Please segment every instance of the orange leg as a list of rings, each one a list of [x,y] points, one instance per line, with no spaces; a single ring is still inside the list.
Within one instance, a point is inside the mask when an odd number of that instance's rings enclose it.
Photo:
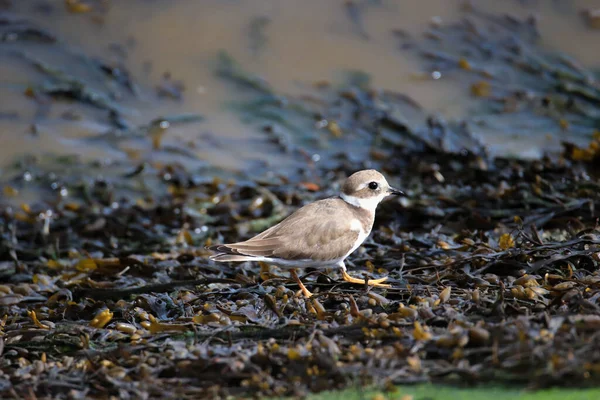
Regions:
[[[305,286],[302,282],[297,274],[295,269],[291,268],[293,269],[290,269],[290,274],[292,278],[299,286],[302,292],[306,298],[309,298],[313,296],[313,295]]]
[[[354,278],[349,275],[344,268],[343,270],[342,268],[342,275],[343,279],[347,282],[359,284],[365,284],[366,281],[368,285],[379,287],[388,288],[392,287],[391,286],[391,285],[381,283],[388,279],[388,277],[377,279],[365,281],[364,279]]]

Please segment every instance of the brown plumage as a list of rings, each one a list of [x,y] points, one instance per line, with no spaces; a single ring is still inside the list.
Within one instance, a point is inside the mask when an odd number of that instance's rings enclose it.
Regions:
[[[216,261],[246,261],[256,257],[275,258],[287,260],[311,260],[325,263],[336,262],[341,258],[345,258],[353,248],[361,232],[352,226],[352,221],[356,219],[360,221],[364,234],[368,235],[373,223],[374,215],[367,211],[351,205],[339,198],[330,198],[311,203],[301,208],[276,225],[256,236],[244,242],[211,246],[210,250],[220,253],[210,258]]]
[[[291,274],[307,297],[311,295],[296,275],[294,268],[309,267],[323,267],[336,266],[342,269],[344,280],[354,283],[364,283],[364,280],[351,277],[347,274],[344,259],[361,245],[371,231],[377,206],[382,199],[391,194],[400,194],[401,192],[389,186],[383,175],[374,170],[364,170],[351,175],[345,182],[339,197],[320,200],[302,207],[275,226],[246,241],[236,243],[215,245],[208,248],[218,253],[210,257],[211,260],[222,262],[263,261],[282,267],[291,268]],[[367,281],[372,285],[383,286],[383,279]]]

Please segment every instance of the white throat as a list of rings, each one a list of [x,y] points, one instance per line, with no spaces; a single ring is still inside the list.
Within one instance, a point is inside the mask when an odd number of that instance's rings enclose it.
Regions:
[[[381,201],[385,196],[372,197],[368,198],[360,198],[353,196],[347,195],[343,193],[340,193],[340,197],[347,203],[356,207],[374,212]]]

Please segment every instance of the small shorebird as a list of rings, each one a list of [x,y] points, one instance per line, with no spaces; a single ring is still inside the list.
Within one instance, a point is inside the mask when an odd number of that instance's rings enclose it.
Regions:
[[[336,266],[341,269],[343,278],[346,282],[365,284],[365,280],[351,277],[347,272],[344,260],[361,245],[370,233],[373,225],[376,207],[386,196],[404,194],[399,190],[390,187],[384,176],[375,170],[361,170],[347,178],[338,196],[317,201],[300,208],[281,222],[252,238],[243,242],[210,246],[208,249],[217,252],[209,259],[220,262],[263,261],[280,267],[289,269],[292,277],[297,282],[306,298],[312,295],[297,276],[295,268],[318,267],[323,268]],[[367,281],[371,286],[390,287],[382,283],[388,277]]]

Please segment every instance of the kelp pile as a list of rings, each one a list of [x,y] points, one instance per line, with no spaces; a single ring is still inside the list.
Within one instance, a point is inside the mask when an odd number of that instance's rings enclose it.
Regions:
[[[10,168],[2,191],[5,199],[36,187],[45,200],[26,204],[4,201],[0,209],[0,390],[2,397],[119,398],[177,398],[304,395],[311,392],[354,385],[377,385],[394,391],[394,385],[427,381],[469,384],[488,382],[527,385],[531,387],[593,385],[600,373],[600,355],[597,330],[600,325],[600,242],[596,212],[600,197],[592,157],[578,157],[576,144],[566,146],[563,154],[546,156],[535,161],[492,157],[471,133],[469,121],[450,123],[432,117],[403,95],[373,89],[363,74],[352,73],[342,87],[321,84],[314,97],[295,98],[275,93],[267,83],[247,74],[225,52],[219,58],[217,74],[247,89],[245,102],[229,106],[257,123],[302,165],[294,174],[260,172],[254,176],[216,177],[208,170],[191,170],[178,163],[87,163],[74,158],[22,159]],[[381,204],[372,236],[347,262],[354,275],[390,276],[391,289],[347,285],[334,270],[302,270],[302,279],[315,296],[306,300],[285,271],[257,264],[220,265],[208,261],[204,245],[246,238],[277,222],[302,204],[336,193],[344,176],[367,166],[376,167],[407,192],[407,197]],[[490,44],[487,56],[476,63],[498,65],[494,50],[524,79],[515,90],[530,84],[538,74],[551,82],[567,82],[555,63],[538,63],[539,71],[525,69],[512,42]],[[592,125],[598,102],[586,94],[549,83],[539,90],[587,109],[585,117],[570,107],[556,110],[573,127]],[[462,50],[485,42],[470,40],[474,27],[468,23],[435,27],[438,38],[455,33]],[[494,95],[493,105],[510,96],[524,115],[538,115],[531,96],[513,96],[513,92]],[[474,59],[462,54],[454,67],[468,74],[476,71]],[[366,149],[348,156],[342,143],[351,137]],[[489,114],[509,118],[510,110],[493,109]],[[586,91],[598,88],[590,75]]]

